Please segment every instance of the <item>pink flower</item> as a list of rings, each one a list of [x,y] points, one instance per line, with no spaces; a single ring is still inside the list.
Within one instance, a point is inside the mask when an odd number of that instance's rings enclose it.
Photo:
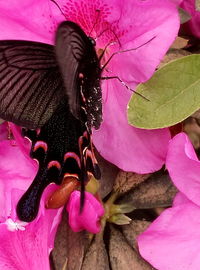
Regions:
[[[128,0],[124,1],[120,0],[56,0],[65,16],[64,18],[56,4],[48,0],[30,0],[22,1],[8,0],[0,3],[1,16],[0,21],[0,39],[21,39],[39,41],[53,44],[54,38],[55,30],[59,22],[66,19],[71,20],[79,24],[87,34],[97,38],[97,52],[103,49],[107,46],[106,52],[102,64],[106,62],[113,53],[122,50],[138,48],[128,52],[120,53],[114,56],[105,70],[103,76],[119,76],[121,80],[134,90],[138,83],[149,79],[162,58],[175,38],[179,28],[179,20],[176,5],[180,1],[160,0],[161,1],[151,0],[146,1],[140,0]],[[131,96],[132,92],[116,79],[102,80],[103,99],[103,116],[104,120],[99,131],[95,131],[93,136],[95,145],[103,157],[115,164],[124,170],[145,173],[157,170],[163,165],[165,159],[168,143],[170,136],[167,129],[149,131],[134,128],[128,124],[126,114],[127,108],[127,104]]]
[[[199,269],[200,261],[199,248],[200,250],[200,233],[199,229],[200,223],[200,163],[188,138],[185,133],[180,133],[171,140],[167,157],[166,166],[174,183],[180,191],[175,198],[172,207],[164,211],[149,227],[144,233],[139,236],[138,241],[139,249],[142,256],[155,267],[159,270],[181,270],[186,269],[191,270],[195,270]]]
[[[46,199],[55,189],[55,185],[50,185],[45,191],[41,200],[39,213],[35,220],[31,223],[22,222],[18,220],[16,212],[16,206],[20,197],[29,186],[37,171],[37,166],[35,162],[26,156],[24,154],[18,146],[16,141],[11,140],[1,137],[0,146],[0,229],[0,269],[11,270],[23,270],[28,269],[32,270],[41,269],[50,269],[49,262],[49,254],[54,245],[54,240],[57,227],[60,221],[61,213],[62,209],[56,210],[45,210],[45,203]],[[6,130],[6,124],[1,125],[1,130]]]
[[[185,31],[189,34],[191,34],[199,38],[200,38],[200,12],[196,10],[195,5],[195,0],[183,0],[180,6],[185,10],[191,15],[191,19],[183,25]]]
[[[89,192],[85,192],[85,199],[83,211],[80,214],[80,191],[74,191],[71,195],[69,200],[67,204],[67,209],[69,216],[69,223],[73,231],[78,232],[82,230],[86,230],[92,233],[99,233],[101,228],[100,223],[100,219],[104,214],[104,209],[100,202],[90,193]]]

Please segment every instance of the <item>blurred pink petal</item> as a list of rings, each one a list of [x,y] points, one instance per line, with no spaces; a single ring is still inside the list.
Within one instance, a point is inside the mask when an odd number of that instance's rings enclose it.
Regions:
[[[178,194],[181,203],[173,207],[166,210],[151,224],[147,230],[138,237],[138,242],[140,254],[151,264],[158,270],[195,270],[199,269],[200,261],[200,255],[199,251],[200,247],[200,232],[199,228],[200,224],[200,208],[189,200],[182,194]]]
[[[195,0],[183,0],[180,6],[185,10],[191,15],[191,19],[183,25],[185,31],[189,34],[191,34],[199,38],[200,38],[200,12],[196,10],[195,9]]]
[[[59,22],[66,19],[76,22],[85,30],[87,34],[97,38],[97,51],[108,46],[102,63],[105,63],[113,53],[121,50],[134,49],[131,51],[115,55],[112,59],[103,75],[106,76],[118,76],[129,86],[134,89],[137,84],[148,79],[153,73],[162,58],[175,38],[179,28],[179,18],[176,6],[180,1],[160,0],[161,1],[151,0],[147,1],[137,0],[126,1],[118,0],[87,1],[67,0],[60,0],[56,1],[60,6],[65,17],[61,13],[58,7],[52,1],[42,0],[32,0],[22,1],[10,0],[0,3],[1,14],[0,23],[0,39],[25,39],[53,43],[55,30]],[[169,138],[169,133],[167,129],[153,131],[139,130],[128,125],[126,116],[127,104],[131,96],[132,92],[128,90],[116,79],[112,79],[102,83],[102,87],[104,99],[103,109],[104,115],[104,121],[99,131],[94,132],[94,142],[97,148],[105,158],[112,162],[124,170],[145,173],[157,170],[163,165],[167,149],[167,145]]]
[[[92,233],[96,233],[100,232],[101,227],[100,224],[100,219],[104,214],[104,209],[102,205],[91,193],[87,192],[85,192],[85,199],[83,211],[80,214],[80,191],[74,191],[70,196],[70,198],[67,204],[67,209],[69,217],[69,223],[73,231],[78,232],[82,230],[86,230]]]
[[[180,191],[189,199],[196,204],[200,206],[200,162],[197,157],[192,145],[189,139],[185,133],[180,133],[173,138],[169,144],[168,154],[166,160],[166,167],[168,170],[170,175],[173,182]]]
[[[56,185],[51,185],[45,190],[40,203],[40,209],[37,218],[31,223],[27,224],[18,220],[16,213],[16,206],[19,199],[26,189],[27,189],[35,175],[37,170],[33,160],[27,158],[16,144],[11,141],[5,140],[0,142],[0,225],[0,242],[4,244],[0,244],[0,269],[11,270],[23,270],[28,269],[32,270],[43,269],[50,269],[49,262],[49,254],[53,247],[55,235],[61,216],[62,209],[56,210],[45,210],[45,202],[48,196],[56,189]]]

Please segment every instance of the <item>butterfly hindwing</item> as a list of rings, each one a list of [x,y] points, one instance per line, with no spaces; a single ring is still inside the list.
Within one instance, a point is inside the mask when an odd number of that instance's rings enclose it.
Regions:
[[[53,182],[59,185],[63,179],[64,173],[68,170],[69,173],[74,172],[72,173],[80,174],[81,170],[80,165],[80,158],[78,142],[78,138],[84,132],[85,128],[80,121],[73,117],[69,111],[67,101],[63,99],[51,117],[43,127],[33,136],[30,131],[27,131],[25,135],[33,139],[32,142],[31,157],[37,160],[39,164],[38,172],[30,187],[29,188],[22,197],[19,202],[17,208],[18,217],[22,220],[29,222],[36,217],[38,210],[41,196],[44,190],[49,184]],[[73,152],[75,157],[77,155],[77,160],[72,156],[71,160],[65,160],[65,154],[68,152]]]
[[[51,116],[55,110],[64,94],[62,78],[56,61],[53,46],[36,42],[7,40],[9,41],[0,41],[0,117],[5,120],[10,121],[18,125],[33,129],[43,126]]]
[[[19,201],[17,208],[18,217],[22,220],[27,221],[31,221],[36,217],[38,210],[41,196],[44,190],[49,184],[53,182],[60,185],[65,175],[77,175],[77,177],[83,185],[86,180],[87,182],[87,172],[89,171],[95,175],[97,163],[95,159],[90,138],[90,133],[89,135],[84,124],[73,116],[69,110],[67,100],[63,99],[54,113],[44,126],[34,134],[31,132],[27,131],[25,135],[32,139],[32,145],[31,156],[39,162],[39,169],[37,174],[31,185]],[[89,168],[86,164],[90,164]]]

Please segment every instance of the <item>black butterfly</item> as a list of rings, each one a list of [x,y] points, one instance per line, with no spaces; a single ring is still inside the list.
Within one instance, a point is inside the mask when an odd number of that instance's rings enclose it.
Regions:
[[[29,222],[37,216],[41,196],[46,186],[53,182],[60,185],[65,174],[76,175],[82,184],[82,191],[84,190],[84,185],[88,178],[88,172],[91,172],[97,179],[100,178],[100,172],[93,152],[91,138],[91,127],[99,129],[102,119],[102,95],[100,85],[100,79],[102,70],[95,49],[95,44],[94,40],[87,36],[81,28],[76,24],[70,21],[66,21],[59,24],[56,34],[55,46],[37,42],[12,40],[0,41],[0,117],[5,120],[10,121],[25,128],[24,133],[32,142],[31,157],[39,161],[39,170],[32,184],[19,201],[17,208],[17,212],[19,219]],[[82,202],[84,198],[84,192],[82,192]]]

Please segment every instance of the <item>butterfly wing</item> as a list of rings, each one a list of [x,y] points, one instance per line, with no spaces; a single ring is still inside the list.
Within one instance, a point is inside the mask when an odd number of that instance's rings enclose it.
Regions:
[[[55,57],[54,48],[53,46],[36,42],[7,40],[9,41],[0,41],[0,118],[14,123],[18,125],[33,129],[43,126],[48,120],[54,112],[60,101],[65,94],[63,88],[63,82]]]
[[[70,21],[65,21],[59,25],[56,35],[56,40],[55,44],[56,56],[61,72],[65,86],[66,95],[68,96],[69,107],[72,114],[77,118],[84,122],[87,122],[87,126],[91,128],[92,127],[99,128],[102,118],[102,95],[100,85],[100,80],[101,70],[99,66],[99,61],[95,50],[95,46],[92,42],[93,40],[87,36],[81,28],[76,24]]]
[[[100,177],[98,166],[92,150],[92,145],[89,134],[87,132],[85,124],[73,116],[69,110],[69,107],[66,99],[63,99],[58,106],[56,110],[44,126],[37,132],[27,130],[25,135],[32,140],[32,144],[31,157],[39,161],[39,169],[37,175],[28,189],[24,194],[20,200],[17,207],[17,212],[19,219],[28,222],[32,221],[37,216],[41,196],[44,190],[49,184],[53,182],[60,185],[65,176],[72,176],[76,175],[83,187],[87,178],[87,173],[88,171],[98,178]],[[82,193],[82,197],[84,198],[84,193]]]
[[[37,214],[40,200],[43,191],[48,184],[52,182],[60,184],[63,178],[65,173],[73,174],[76,173],[81,182],[82,190],[81,202],[83,206],[84,196],[84,185],[88,178],[87,174],[89,170],[97,179],[101,176],[93,152],[91,139],[87,127],[99,126],[101,117],[101,111],[96,113],[96,107],[101,108],[101,90],[99,86],[99,72],[98,59],[94,47],[89,41],[89,39],[79,26],[71,22],[65,22],[58,26],[56,44],[56,58],[54,52],[54,47],[49,45],[35,42],[23,41],[0,41],[0,117],[6,120],[27,128],[34,129],[41,127],[40,133],[32,134],[32,149],[31,156],[39,161],[39,170],[32,184],[19,201],[17,209],[19,218],[25,221],[30,221],[34,219]]]
[[[69,106],[72,113],[75,117],[80,119],[80,106],[81,102],[80,93],[80,89],[78,79],[80,71],[80,64],[82,60],[87,49],[86,47],[87,41],[87,37],[83,31],[79,29],[79,27],[71,22],[62,22],[58,28],[56,35],[56,55],[60,68],[63,78],[65,85],[66,93],[68,97]],[[73,80],[69,79],[73,76]]]

